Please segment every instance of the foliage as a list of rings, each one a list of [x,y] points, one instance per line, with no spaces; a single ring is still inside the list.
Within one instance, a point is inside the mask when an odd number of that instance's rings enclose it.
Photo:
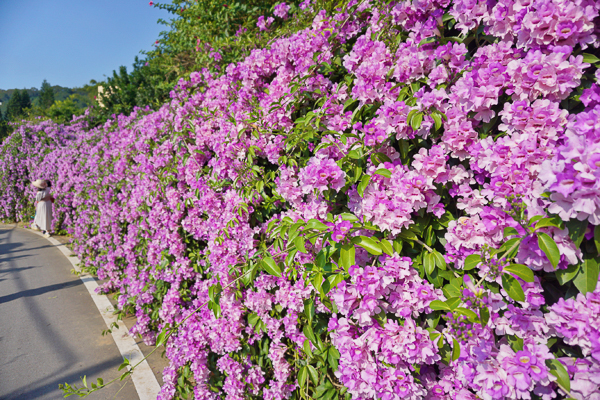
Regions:
[[[54,104],[55,100],[54,91],[49,83],[44,79],[41,86],[40,91],[39,104],[42,109],[48,109]]]
[[[75,95],[71,96],[63,101],[56,101],[46,110],[44,114],[48,117],[54,121],[58,123],[65,123],[71,121],[75,117],[83,114],[85,111],[77,107],[75,100]]]
[[[90,85],[86,85],[83,89],[71,90],[71,94],[63,100],[55,100],[54,96],[55,88],[44,79],[40,92],[36,94],[35,100],[32,105],[27,89],[19,90],[14,91],[9,101],[7,108],[7,120],[18,124],[27,123],[24,121],[36,121],[49,118],[60,124],[68,123],[75,117],[82,115],[86,110],[82,105],[89,105]],[[11,130],[9,125],[5,124],[6,133]],[[62,90],[59,98],[63,98],[64,93]]]
[[[28,109],[31,108],[31,100],[27,91],[24,89],[22,90],[16,90],[9,99],[6,111],[6,118],[11,121],[16,121],[22,119],[26,114]]]
[[[168,98],[168,94],[172,87],[166,79],[166,75],[160,68],[146,65],[136,57],[136,61],[132,72],[128,73],[126,67],[121,66],[118,74],[115,70],[112,77],[107,78],[106,83],[101,85],[105,91],[99,95],[100,97],[101,106],[95,111],[98,115],[104,121],[114,114],[128,114],[132,112],[135,106],[149,106],[159,108],[162,103]]]
[[[9,127],[8,123],[4,118],[0,109],[0,143],[9,133]]]
[[[169,11],[174,17],[169,21],[160,20],[167,28],[156,42],[153,50],[146,52],[144,61],[136,58],[133,71],[128,73],[125,67],[120,67],[105,83],[107,89],[103,97],[104,107],[95,111],[99,117],[98,121],[105,120],[113,114],[130,113],[135,106],[141,107],[150,106],[156,109],[168,100],[170,92],[178,81],[193,72],[206,68],[213,72],[222,72],[224,67],[249,55],[252,49],[263,47],[274,38],[289,34],[310,25],[311,21],[303,14],[296,16],[297,2],[292,2],[285,18],[279,17],[270,25],[268,30],[260,31],[257,22],[260,17],[274,8],[278,1],[272,0],[243,0],[223,2],[215,0],[187,1],[177,0],[169,4],[153,3],[154,7]]]
[[[132,332],[164,349],[169,359],[160,398],[449,399],[596,398],[600,393],[600,296],[598,256],[600,252],[600,60],[594,56],[598,4],[585,0],[543,3],[437,1],[373,3],[350,1],[328,11],[305,1],[301,17],[314,21],[310,27],[277,39],[220,74],[202,71],[179,83],[160,110],[139,109],[89,130],[83,118],[68,126],[24,124],[0,145],[0,201],[6,218],[26,218],[15,204],[27,204],[29,181],[44,174],[55,182],[57,202],[85,268],[104,280],[103,291],[116,293],[119,307],[138,316]],[[66,394],[84,395],[106,385],[102,382],[93,387],[64,386]],[[44,145],[31,142],[31,132],[45,131]]]

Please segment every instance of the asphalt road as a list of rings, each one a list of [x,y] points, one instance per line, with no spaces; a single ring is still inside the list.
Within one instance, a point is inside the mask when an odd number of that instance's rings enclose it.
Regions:
[[[80,377],[87,375],[88,385],[100,376],[106,382],[121,375],[117,370],[123,360],[111,336],[100,334],[106,325],[81,280],[70,272],[72,267],[64,255],[45,239],[27,230],[6,225],[0,225],[0,400],[63,399],[63,394],[58,385],[66,382],[81,386]],[[131,380],[125,380],[93,394],[88,399],[108,399],[137,400],[138,396]]]

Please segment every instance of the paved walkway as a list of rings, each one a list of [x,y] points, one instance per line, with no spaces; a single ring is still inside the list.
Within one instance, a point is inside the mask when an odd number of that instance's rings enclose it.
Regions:
[[[72,266],[62,253],[45,239],[31,232],[7,225],[0,225],[0,400],[59,399],[64,398],[57,385],[66,382],[81,386],[80,376],[87,375],[88,385],[100,376],[106,382],[120,375],[117,369],[123,360],[111,335],[102,336],[100,332],[107,327],[80,278],[70,273]],[[107,399],[138,400],[138,395],[130,379],[90,395],[88,399]]]

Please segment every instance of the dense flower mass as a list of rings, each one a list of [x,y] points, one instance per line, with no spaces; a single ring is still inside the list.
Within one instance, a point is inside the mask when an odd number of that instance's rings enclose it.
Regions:
[[[600,258],[600,95],[597,50],[600,2],[592,0],[493,0],[345,1],[340,9],[321,9],[320,2],[306,0],[297,8],[281,3],[257,22],[261,31],[300,12],[312,16],[312,25],[251,52],[243,61],[230,65],[219,75],[200,70],[178,84],[167,103],[158,110],[140,109],[91,129],[87,115],[65,126],[47,122],[22,124],[0,145],[0,217],[28,221],[32,216],[30,181],[40,178],[52,179],[58,218],[55,228],[68,230],[85,267],[105,281],[101,290],[116,293],[119,307],[138,317],[132,331],[150,344],[166,335],[167,366],[160,398],[235,399],[552,399],[557,398],[600,399]]]

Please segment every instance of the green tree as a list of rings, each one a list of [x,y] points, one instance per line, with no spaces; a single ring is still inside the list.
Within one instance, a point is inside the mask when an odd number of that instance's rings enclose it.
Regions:
[[[113,77],[108,77],[98,100],[100,106],[100,110],[108,117],[114,113],[118,114],[123,113],[127,114],[131,112],[135,106],[143,107],[150,106],[157,108],[165,102],[168,97],[169,92],[173,86],[166,81],[166,75],[156,66],[150,66],[146,65],[136,57],[133,71],[129,74],[125,66],[121,66],[118,72],[113,70]]]
[[[23,110],[21,104],[22,104],[21,97],[21,91],[17,89],[13,93],[10,98],[7,105],[6,114],[6,118],[10,121],[15,121],[19,119],[23,116]]]
[[[24,114],[26,109],[30,109],[32,106],[31,99],[26,89],[22,89],[20,97],[21,109]]]
[[[169,29],[162,32],[154,50],[142,53],[147,57],[143,60],[136,59],[133,71],[129,73],[123,66],[102,84],[104,91],[99,98],[99,106],[95,111],[99,117],[95,120],[97,125],[113,114],[128,113],[136,106],[150,106],[156,109],[169,99],[169,93],[180,78],[187,78],[191,72],[207,69],[214,73],[221,74],[227,65],[242,59],[254,49],[266,46],[271,39],[291,33],[310,25],[315,16],[307,13],[302,13],[288,19],[276,18],[267,31],[259,31],[257,21],[260,16],[272,16],[273,7],[282,0],[199,0],[195,2],[184,0],[172,0],[171,4],[154,3],[155,7],[168,11],[173,16],[170,21],[158,20]],[[297,15],[299,0],[289,0],[290,15]],[[327,7],[320,3],[314,8],[320,10]]]
[[[0,143],[8,134],[8,124],[4,117],[3,117],[1,109],[0,110]]]
[[[49,83],[44,79],[41,86],[39,103],[41,108],[45,110],[52,106],[55,100],[54,91]]]
[[[75,95],[71,95],[71,96],[63,101],[55,101],[53,105],[47,110],[47,116],[55,122],[60,123],[66,123],[72,120],[73,116],[81,115],[84,111],[80,108],[78,108],[75,102]]]

